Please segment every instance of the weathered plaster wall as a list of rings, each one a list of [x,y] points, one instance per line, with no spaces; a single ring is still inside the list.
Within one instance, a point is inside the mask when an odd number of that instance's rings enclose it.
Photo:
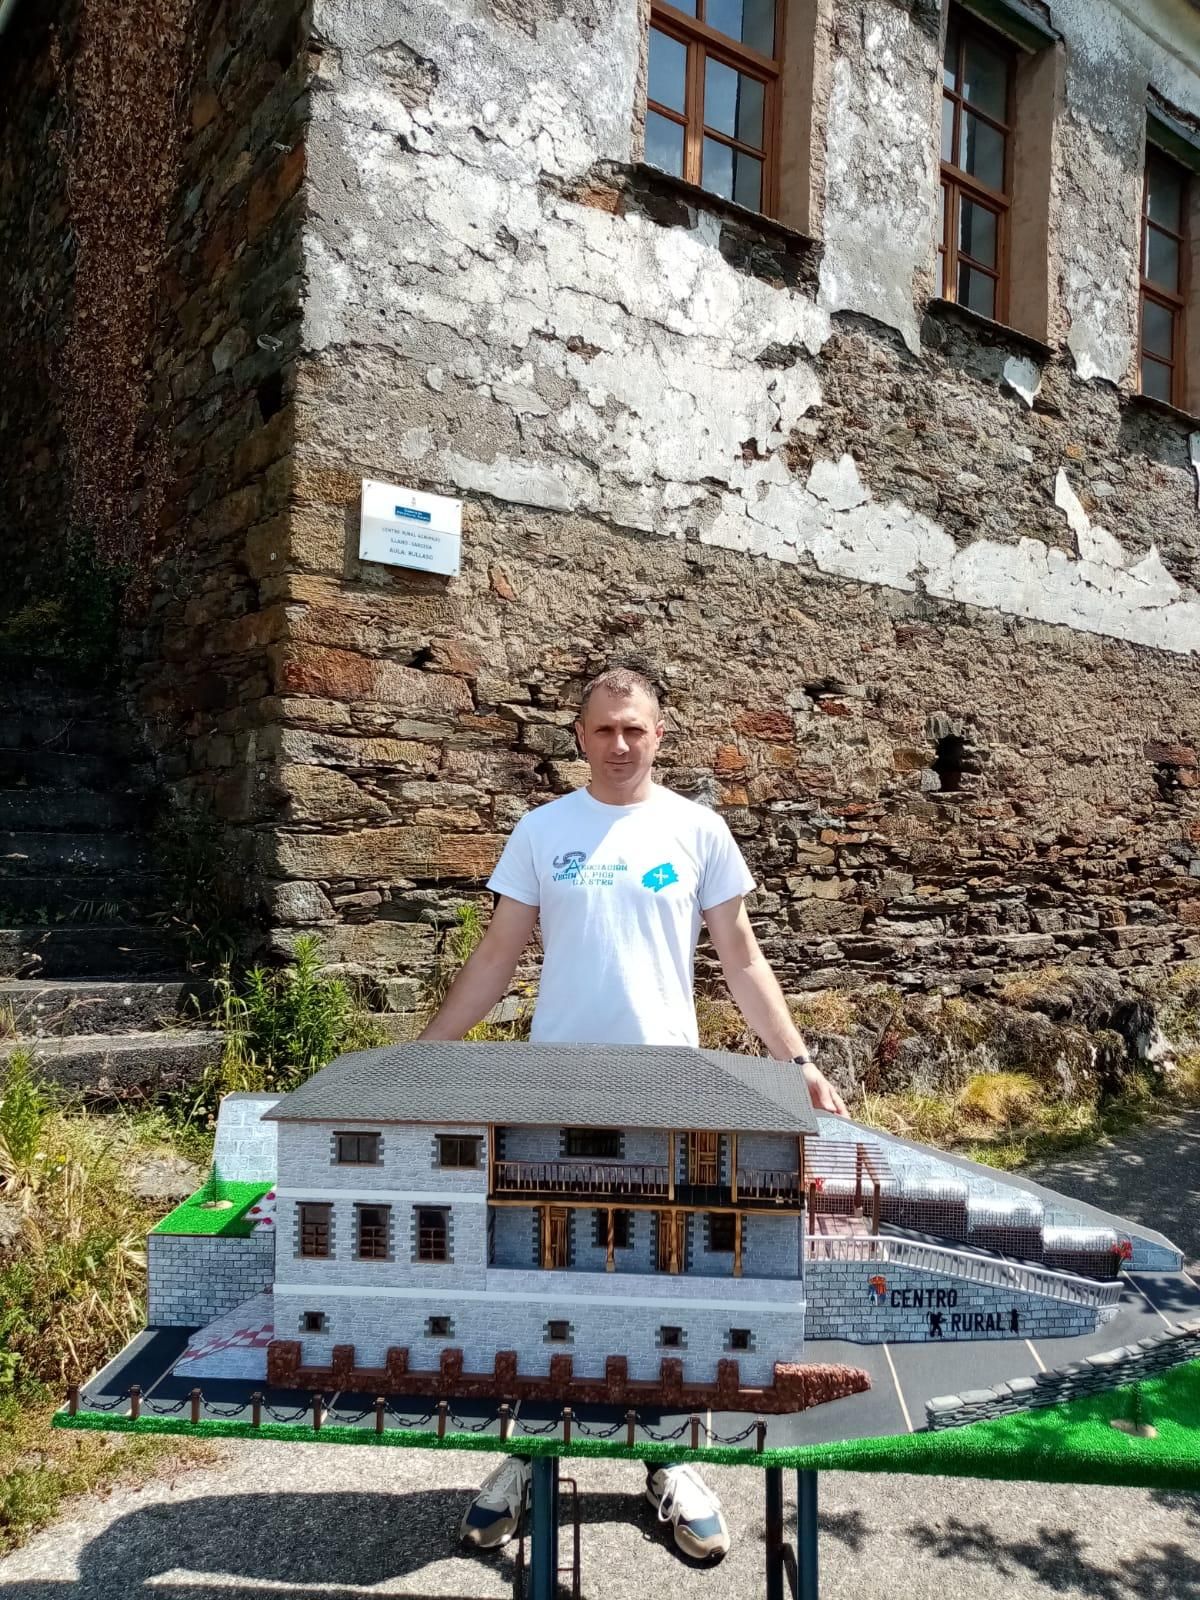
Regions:
[[[269,649],[280,726],[265,746],[279,828],[264,831],[261,861],[278,942],[302,925],[322,929],[333,959],[399,970],[398,1003],[415,999],[440,907],[478,885],[527,805],[581,781],[569,725],[582,678],[612,658],[640,658],[669,689],[665,780],[722,805],[761,881],[755,908],[765,946],[791,984],[887,969],[915,982],[979,984],[1033,961],[1102,962],[1133,969],[1200,951],[1200,798],[1193,653],[1200,644],[1195,476],[1187,424],[1145,409],[1093,372],[1112,364],[1064,286],[1058,315],[1076,343],[1049,350],[926,302],[932,255],[937,19],[889,0],[842,0],[835,6],[822,247],[697,205],[670,183],[632,167],[638,51],[633,5],[598,2],[565,18],[547,9],[397,0],[373,10],[319,0],[304,242],[308,281],[298,393],[294,518],[275,546],[287,636]],[[451,582],[361,564],[354,554],[360,477],[400,480],[466,497],[464,573]],[[1083,251],[1068,189],[1103,206],[1122,188],[1063,132],[1054,236]],[[1100,98],[1124,97],[1086,135],[1135,173],[1131,72],[1105,78]],[[1187,106],[1196,90],[1158,46],[1142,41],[1139,72]],[[1094,38],[1068,44],[1068,84],[1102,51]],[[1084,264],[1093,284],[1112,270],[1108,238]],[[1075,81],[1068,116],[1086,122],[1088,98]]]

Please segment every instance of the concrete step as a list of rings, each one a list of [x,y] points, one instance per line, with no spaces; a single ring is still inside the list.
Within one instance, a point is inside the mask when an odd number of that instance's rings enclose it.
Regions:
[[[202,1011],[212,1004],[211,990],[207,983],[179,977],[155,981],[70,979],[53,981],[34,979],[0,979],[0,1015],[7,1009],[20,1040],[83,1033],[94,1035],[115,1034],[173,1026],[198,1027]]]
[[[127,729],[118,725],[109,716],[79,715],[53,710],[43,712],[17,709],[10,705],[0,688],[0,699],[7,700],[0,714],[0,746],[23,750],[44,749],[75,753],[124,754],[131,748],[131,737]]]
[[[98,789],[107,793],[139,787],[149,776],[135,763],[112,753],[88,753],[47,749],[22,749],[0,746],[0,788]]]
[[[178,934],[150,923],[88,923],[0,928],[0,977],[43,978],[73,978],[83,975],[95,979],[130,977],[174,978],[185,966],[183,941]]]
[[[144,835],[112,832],[103,834],[20,830],[0,832],[0,893],[6,876],[37,876],[48,873],[71,876],[133,870],[145,871],[149,863],[148,845]]]
[[[31,667],[26,663],[7,660],[0,664],[0,699],[6,712],[51,718],[56,716],[115,722],[120,720],[119,702],[113,689],[90,687],[56,672],[51,668]]]
[[[57,789],[21,786],[0,790],[0,829],[9,830],[63,831],[67,830],[120,832],[138,827],[144,821],[146,806],[141,796],[127,792],[86,789]]]
[[[55,874],[0,876],[0,926],[27,925],[40,927],[70,922],[136,920],[162,906],[167,890],[161,874],[128,872],[122,873],[63,875]]]
[[[81,1034],[41,1040],[34,1049],[37,1069],[44,1078],[63,1087],[82,1092],[87,1099],[107,1101],[150,1097],[197,1082],[206,1067],[220,1062],[224,1037],[218,1030],[187,1030],[117,1034]],[[25,1042],[18,1040],[0,1044],[0,1059]]]

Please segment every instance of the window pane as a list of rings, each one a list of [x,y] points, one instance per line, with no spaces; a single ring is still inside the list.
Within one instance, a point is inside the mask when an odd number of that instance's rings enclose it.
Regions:
[[[648,77],[648,99],[683,114],[685,108],[685,92],[687,48],[678,40],[652,27],[650,34]]]
[[[764,85],[758,80],[737,71],[710,57],[706,60],[704,118],[706,126],[751,145],[763,147],[763,133]]]
[[[941,155],[942,161],[953,161],[953,140],[954,102],[943,96],[942,109]]]
[[[964,263],[959,268],[958,302],[976,312],[989,318],[995,319],[995,296],[996,280]]]
[[[964,109],[961,121],[961,142],[960,167],[990,187],[1002,192],[1004,185],[1004,136],[1000,133]]]
[[[734,159],[735,172],[734,183],[734,198],[736,202],[752,210],[762,210],[762,162],[742,153],[736,153]]]
[[[956,88],[960,31],[952,21],[947,28],[943,61],[943,81],[945,87]]]
[[[968,36],[965,42],[964,67],[962,90],[964,97],[982,111],[1000,121],[1007,121],[1007,62],[1004,56],[979,39]]]
[[[650,165],[677,176],[683,176],[683,126],[648,110],[646,120],[645,161]]]
[[[754,210],[761,209],[762,162],[732,149],[728,146],[707,138],[703,142],[703,166],[702,185],[710,191]]]
[[[1145,277],[1173,291],[1178,291],[1180,260],[1178,241],[1148,224],[1146,231],[1146,250]]]
[[[997,243],[997,214],[962,195],[960,207],[959,247],[962,252],[984,265],[995,266]]]
[[[1176,232],[1181,232],[1182,199],[1184,176],[1181,169],[1161,159],[1153,158],[1148,162],[1146,177],[1148,189],[1148,213],[1151,219]]]
[[[775,0],[707,0],[705,19],[710,26],[766,56],[774,56]]]
[[[1142,344],[1144,352],[1172,359],[1172,341],[1174,317],[1170,309],[1148,298],[1143,298],[1142,309]]]
[[[1168,403],[1172,402],[1171,381],[1172,373],[1170,368],[1144,356],[1141,365],[1141,389],[1144,394]]]
[[[944,183],[939,187],[938,204],[938,225],[937,238],[940,247],[944,249],[947,243],[946,230],[947,188]]]

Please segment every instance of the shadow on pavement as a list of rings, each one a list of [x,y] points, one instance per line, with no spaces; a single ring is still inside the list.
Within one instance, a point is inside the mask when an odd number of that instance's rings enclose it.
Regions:
[[[952,1516],[942,1525],[915,1524],[906,1531],[918,1549],[931,1557],[973,1563],[1011,1579],[1015,1596],[1023,1593],[1022,1579],[1033,1577],[1048,1590],[1066,1596],[1076,1595],[1093,1600],[1200,1600],[1200,1552],[1174,1543],[1161,1545],[1154,1553],[1104,1566],[1089,1556],[1082,1535],[1073,1529],[1039,1529],[1020,1539],[1004,1539],[986,1522],[969,1523]]]
[[[507,1589],[511,1587],[515,1544],[495,1553],[472,1553],[458,1542],[457,1529],[470,1495],[438,1489],[413,1493],[262,1493],[239,1496],[210,1496],[149,1505],[116,1520],[82,1550],[77,1579],[0,1581],[2,1600],[130,1600],[139,1595],[160,1600],[262,1600],[263,1584],[288,1595],[319,1594],[321,1600],[357,1600],[363,1589],[402,1578],[435,1562],[454,1558],[488,1566]],[[655,1538],[659,1528],[649,1507],[630,1495],[583,1494],[579,1500],[583,1524],[631,1521],[641,1524],[645,1538]],[[437,1600],[456,1600],[452,1592],[439,1590]]]

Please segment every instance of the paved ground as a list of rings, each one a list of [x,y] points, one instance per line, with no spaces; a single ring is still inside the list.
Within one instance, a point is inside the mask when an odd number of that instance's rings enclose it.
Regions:
[[[221,1467],[85,1505],[0,1565],[0,1600],[268,1600],[275,1596],[336,1600],[365,1595],[498,1598],[512,1593],[509,1559],[459,1555],[452,1532],[480,1468],[477,1458],[262,1444],[234,1446]],[[826,1600],[939,1600],[953,1593],[994,1600],[1200,1600],[1200,1495],[826,1473],[822,1478],[822,1592]],[[638,1471],[622,1463],[577,1463],[583,1506],[584,1594],[609,1600],[646,1600],[664,1593],[682,1600],[748,1600],[762,1594],[761,1478],[746,1469],[711,1469],[735,1536],[735,1549],[716,1571],[695,1571],[679,1563],[638,1494]],[[1117,1147],[1043,1167],[1034,1177],[1162,1229],[1200,1263],[1200,1117],[1199,1112],[1139,1131]]]

